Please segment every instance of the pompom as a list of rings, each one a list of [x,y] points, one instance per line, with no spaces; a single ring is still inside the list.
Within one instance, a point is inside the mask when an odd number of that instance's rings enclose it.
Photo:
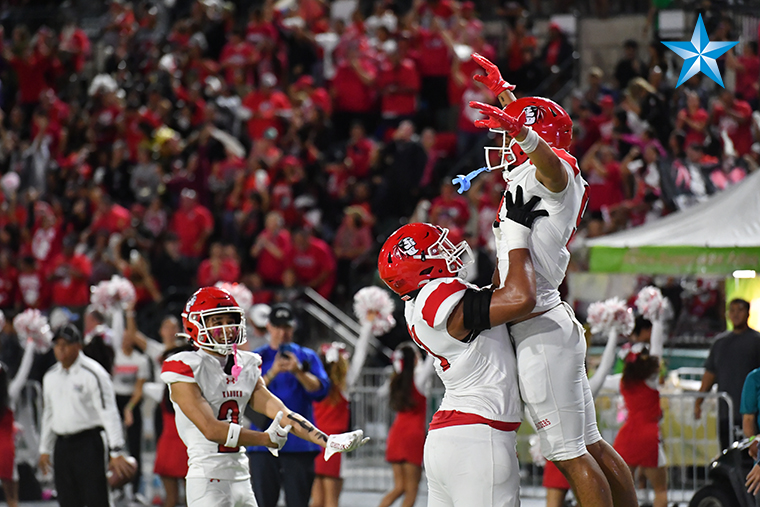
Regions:
[[[378,314],[372,322],[372,331],[374,336],[380,336],[385,334],[391,330],[396,324],[393,314],[395,307],[394,301],[388,292],[376,286],[369,286],[361,289],[355,294],[353,308],[356,316],[363,326],[368,320],[368,313],[372,311]]]
[[[534,434],[530,436],[529,441],[530,446],[529,451],[533,461],[533,464],[540,467],[544,467],[546,464],[546,459],[543,455],[540,448],[540,440],[539,436]]]
[[[230,293],[244,312],[247,315],[253,304],[253,293],[243,284],[239,283],[217,282],[215,287],[223,289]]]
[[[53,336],[47,317],[42,314],[38,309],[28,309],[14,317],[13,323],[14,328],[23,347],[28,339],[33,340],[37,351],[41,353],[47,352],[50,348]]]
[[[101,282],[91,288],[91,296],[90,301],[93,306],[100,311],[105,312],[115,308],[125,308],[136,301],[136,292],[133,284],[125,278],[115,274],[110,280]]]
[[[635,321],[632,310],[628,307],[622,299],[616,297],[600,302],[592,303],[589,307],[587,321],[591,326],[591,333],[601,333],[606,334],[614,330],[620,335],[628,335],[633,331]]]
[[[672,317],[672,309],[669,300],[663,296],[659,288],[652,286],[647,286],[640,290],[636,299],[635,304],[640,314],[647,319],[651,321],[660,320],[666,320]]]

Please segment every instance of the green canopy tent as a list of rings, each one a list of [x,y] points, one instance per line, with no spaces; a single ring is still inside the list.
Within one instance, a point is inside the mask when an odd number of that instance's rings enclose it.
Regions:
[[[711,197],[707,200],[686,210],[680,211],[648,224],[587,241],[590,248],[590,271],[601,273],[626,273],[692,275],[731,275],[735,270],[744,269],[760,272],[760,171],[756,171],[739,184]]]

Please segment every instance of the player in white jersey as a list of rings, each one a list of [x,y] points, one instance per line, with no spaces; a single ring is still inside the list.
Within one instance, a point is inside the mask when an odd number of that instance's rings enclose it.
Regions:
[[[327,436],[299,414],[291,411],[266,388],[261,378],[261,358],[255,353],[237,349],[245,340],[245,314],[228,291],[214,287],[200,288],[188,301],[183,314],[183,336],[191,340],[198,350],[174,354],[163,363],[161,379],[169,385],[172,402],[176,412],[176,424],[179,435],[187,447],[189,468],[186,479],[187,507],[257,507],[250,481],[249,463],[243,445],[265,445],[274,455],[284,445],[290,430],[297,436],[326,447],[325,460],[334,453],[353,450],[366,442],[362,430]],[[239,423],[246,405],[274,420],[264,433],[243,428]]]
[[[588,199],[588,186],[582,177],[576,159],[566,151],[572,140],[572,120],[562,107],[548,99],[536,97],[515,98],[496,67],[480,55],[474,57],[486,71],[486,75],[474,77],[488,86],[506,107],[502,110],[487,104],[471,102],[470,106],[479,110],[487,118],[475,122],[478,126],[491,128],[503,134],[502,146],[497,152],[498,164],[492,164],[490,149],[485,150],[489,170],[503,170],[508,191],[516,186],[526,191],[526,197],[537,196],[541,198],[540,208],[548,211],[548,217],[535,223],[528,242],[536,273],[536,306],[529,315],[510,324],[510,332],[515,342],[520,391],[540,438],[542,453],[558,467],[568,479],[583,507],[637,506],[632,477],[624,462],[611,446],[602,439],[597,427],[595,409],[584,366],[586,346],[583,329],[568,306],[561,301],[558,288],[564,278],[570,256],[567,246],[579,224]],[[496,283],[502,283],[510,270],[507,254],[499,251]],[[503,220],[507,211],[502,204],[498,219]]]
[[[524,205],[518,189],[514,202],[508,197],[506,219],[499,227],[505,231],[499,239],[512,264],[504,286],[496,291],[480,289],[456,276],[473,258],[466,241],[454,246],[447,238],[448,230],[429,224],[418,223],[405,225],[392,234],[381,249],[378,261],[380,276],[387,285],[406,301],[405,316],[410,335],[417,344],[435,358],[435,368],[445,387],[444,397],[431,423],[423,452],[428,484],[428,507],[519,507],[519,470],[515,446],[515,433],[520,423],[522,411],[518,388],[514,354],[505,323],[527,315],[535,305],[535,278],[527,244],[529,230],[535,219],[546,215],[546,211],[533,211],[538,196]]]

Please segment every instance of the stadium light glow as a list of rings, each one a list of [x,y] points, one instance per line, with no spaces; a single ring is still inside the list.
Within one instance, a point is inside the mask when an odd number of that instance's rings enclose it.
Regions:
[[[757,273],[753,270],[735,270],[733,273],[733,277],[737,279],[748,279],[755,278]]]

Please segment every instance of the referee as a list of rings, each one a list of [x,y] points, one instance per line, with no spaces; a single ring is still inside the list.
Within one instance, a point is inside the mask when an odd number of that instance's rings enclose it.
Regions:
[[[54,351],[57,362],[43,377],[44,408],[42,421],[39,466],[43,473],[48,473],[52,457],[58,500],[61,507],[104,507],[110,505],[106,468],[107,449],[102,434],[105,429],[110,455],[110,465],[117,476],[128,476],[132,470],[122,453],[124,442],[121,421],[116,404],[113,385],[108,373],[96,362],[82,353],[82,335],[74,325],[67,324],[56,331],[53,339]]]

